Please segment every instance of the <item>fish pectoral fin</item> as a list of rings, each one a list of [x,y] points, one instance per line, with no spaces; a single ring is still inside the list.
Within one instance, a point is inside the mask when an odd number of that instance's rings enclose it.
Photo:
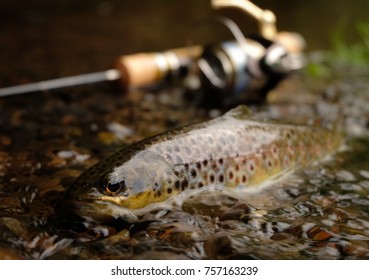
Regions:
[[[247,119],[251,116],[252,112],[251,111],[247,106],[243,105],[240,105],[232,109],[225,113],[224,117],[231,117],[237,119],[244,120],[242,119]]]

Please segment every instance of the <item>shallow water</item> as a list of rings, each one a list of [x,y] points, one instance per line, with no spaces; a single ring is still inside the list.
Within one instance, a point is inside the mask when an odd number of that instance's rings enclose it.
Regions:
[[[132,92],[124,96],[116,86],[108,84],[92,85],[46,93],[0,99],[0,259],[241,259],[363,259],[369,257],[369,142],[368,137],[369,109],[368,74],[347,69],[336,69],[341,74],[334,78],[322,80],[300,77],[289,80],[270,95],[268,105],[251,108],[258,114],[268,118],[285,118],[293,120],[306,121],[317,116],[329,119],[331,108],[338,105],[344,116],[343,128],[346,134],[346,147],[331,157],[306,168],[256,193],[242,192],[207,191],[182,199],[181,205],[164,210],[154,210],[145,214],[138,223],[118,221],[110,225],[87,225],[87,230],[70,216],[65,223],[55,212],[56,204],[80,172],[124,146],[166,129],[219,115],[225,108],[205,109],[183,93],[182,89],[173,89],[154,94],[147,92]],[[24,7],[23,16],[2,19],[9,29],[0,31],[7,51],[1,54],[2,85],[83,72],[98,70],[114,57],[126,42],[123,37],[117,38],[117,29],[130,35],[132,42],[125,50],[135,51],[153,47],[161,48],[183,45],[174,37],[169,38],[167,44],[157,42],[157,37],[145,37],[147,24],[133,31],[133,23],[121,26],[121,14],[128,15],[123,9],[114,9],[109,13],[109,5],[96,10],[101,12],[101,22],[96,21],[88,8],[80,8],[69,14],[67,6],[60,11],[42,12]],[[94,25],[92,30],[80,23],[82,17]],[[74,48],[66,48],[67,39],[77,40]],[[162,25],[158,23],[151,28],[162,30]],[[99,55],[91,55],[92,50],[100,50]],[[115,26],[114,30],[107,32],[109,25]],[[112,7],[118,4],[111,0]],[[84,40],[78,41],[82,33]],[[15,49],[10,56],[9,49]]]
[[[2,103],[2,113],[8,116],[9,123],[4,124],[1,134],[0,187],[0,258],[117,259],[123,258],[136,259],[158,258],[171,259],[230,259],[234,258],[261,259],[360,259],[369,257],[369,154],[368,127],[357,122],[357,128],[351,131],[354,116],[349,115],[352,98],[368,102],[368,94],[363,94],[363,87],[350,86],[341,82],[335,85],[337,98],[345,107],[346,145],[337,153],[257,192],[211,190],[186,196],[179,206],[146,212],[137,223],[129,223],[121,220],[109,225],[87,225],[87,230],[79,223],[73,223],[73,216],[64,224],[54,212],[56,202],[61,198],[65,190],[82,170],[121,147],[147,135],[159,132],[169,127],[209,117],[209,113],[194,105],[190,111],[180,92],[163,92],[157,95],[146,93],[117,102],[114,95],[104,96],[104,107],[99,107],[101,100],[92,94],[96,88],[73,103],[64,95],[48,100],[36,109],[22,109],[7,107]],[[262,108],[254,108],[256,114],[276,118],[288,111],[303,119],[311,114],[310,108],[318,106],[309,104],[309,90],[298,90],[304,81],[293,78],[282,85],[277,92],[280,99]],[[368,108],[356,108],[355,112],[368,120]],[[323,108],[323,102],[313,90],[310,95]],[[154,118],[156,125],[147,127],[147,120]],[[167,103],[168,95],[172,97],[173,102]],[[109,86],[101,86],[102,90],[110,90]],[[20,105],[24,100],[12,99]],[[296,106],[307,110],[294,110]],[[92,114],[91,108],[100,115]],[[164,115],[163,109],[170,113]],[[22,125],[17,124],[21,118]]]

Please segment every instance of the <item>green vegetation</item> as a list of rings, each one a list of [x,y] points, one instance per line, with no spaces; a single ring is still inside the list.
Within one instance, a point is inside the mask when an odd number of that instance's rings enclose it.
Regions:
[[[348,41],[345,37],[346,33],[346,28],[340,27],[333,33],[331,37],[332,47],[331,51],[315,53],[311,55],[310,64],[305,68],[308,74],[313,77],[318,77],[327,78],[332,76],[333,72],[338,72],[344,68],[346,70],[358,70],[361,72],[366,69],[368,69],[369,63],[369,21],[359,21],[353,26],[354,32],[359,36],[359,41],[354,43],[348,43]]]
[[[332,59],[339,63],[356,66],[367,66],[369,62],[369,21],[357,21],[355,28],[360,38],[359,42],[352,44],[347,43],[344,37],[345,33],[340,30],[338,30],[333,34],[332,39],[333,49],[330,55]]]

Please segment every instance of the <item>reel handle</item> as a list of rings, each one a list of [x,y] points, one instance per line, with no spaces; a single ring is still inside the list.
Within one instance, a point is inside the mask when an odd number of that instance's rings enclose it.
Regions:
[[[264,10],[247,0],[212,0],[211,3],[213,9],[220,9],[233,7],[239,9],[257,20],[259,24],[259,31],[261,36],[269,40],[273,40],[277,33],[276,24],[276,16],[272,11],[268,10]]]

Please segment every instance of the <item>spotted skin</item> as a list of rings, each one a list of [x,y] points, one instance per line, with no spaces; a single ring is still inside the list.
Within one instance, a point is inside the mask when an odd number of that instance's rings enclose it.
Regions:
[[[273,177],[311,162],[334,151],[340,144],[341,139],[334,129],[330,130],[321,127],[280,124],[251,120],[246,106],[239,106],[223,116],[210,121],[191,125],[165,132],[156,136],[145,139],[119,151],[110,157],[96,164],[81,175],[71,187],[68,193],[68,199],[76,202],[80,207],[76,211],[85,212],[104,211],[109,213],[111,205],[132,209],[142,208],[149,204],[162,201],[185,190],[204,188],[210,185],[218,185],[231,188],[238,187],[256,187],[263,182]]]

